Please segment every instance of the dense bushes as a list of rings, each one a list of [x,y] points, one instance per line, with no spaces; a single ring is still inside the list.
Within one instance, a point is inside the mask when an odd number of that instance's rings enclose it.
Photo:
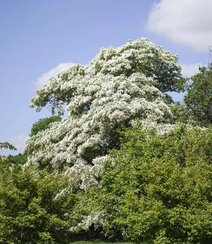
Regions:
[[[212,166],[211,161],[212,129],[205,130],[197,128],[191,129],[182,126],[168,135],[157,135],[156,130],[143,131],[141,126],[137,127],[124,133],[124,142],[120,151],[114,150],[110,153],[113,159],[105,162],[101,184],[90,190],[90,200],[91,208],[95,205],[97,211],[105,211],[105,223],[104,227],[108,233],[112,233],[112,230],[119,230],[123,233],[124,237],[132,241],[139,242],[163,244],[168,243],[211,243],[212,239]]]
[[[159,134],[157,129],[145,129],[141,123],[137,123],[133,128],[122,131],[121,150],[112,150],[108,158],[104,163],[103,167],[102,178],[99,184],[90,188],[87,192],[70,190],[68,194],[56,195],[71,184],[66,177],[55,173],[49,174],[46,170],[35,173],[33,168],[18,172],[6,171],[0,177],[0,243],[62,243],[66,241],[71,232],[89,228],[93,223],[95,228],[103,227],[104,232],[110,236],[120,238],[120,234],[127,240],[138,242],[159,244],[178,243],[212,243],[212,166],[211,162],[212,134],[212,129],[193,128],[183,125],[167,129],[167,125],[163,125],[163,129]]]
[[[14,243],[18,244],[49,243],[65,243],[68,237],[68,231],[70,226],[69,215],[73,208],[75,201],[75,197],[73,194],[57,196],[63,189],[69,185],[68,180],[65,176],[55,174],[49,174],[46,170],[35,173],[33,168],[17,173],[7,171],[0,175],[0,243],[6,244],[10,244]]]

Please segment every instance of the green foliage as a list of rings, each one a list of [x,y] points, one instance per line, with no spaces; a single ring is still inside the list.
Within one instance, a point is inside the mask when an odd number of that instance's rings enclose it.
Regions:
[[[199,70],[201,72],[191,77],[192,82],[187,88],[187,94],[184,99],[184,100],[186,104],[193,112],[193,113],[202,124],[203,126],[207,126],[212,123],[212,64],[209,64],[208,67],[200,67]]]
[[[104,210],[106,215],[106,221],[104,227],[108,233],[113,233],[114,230],[120,230],[126,239],[140,243],[168,244],[177,243],[212,243],[212,200],[211,196],[212,188],[212,166],[211,162],[212,150],[212,128],[204,130],[198,128],[190,129],[184,126],[180,126],[177,130],[168,135],[158,135],[155,130],[147,131],[143,131],[141,126],[137,126],[131,130],[126,130],[121,150],[113,150],[111,153],[113,160],[105,161],[101,184],[91,189],[89,193],[90,197],[89,203],[91,208],[100,211]]]
[[[5,143],[0,142],[0,149],[4,148],[5,149],[9,148],[9,149],[13,150],[17,150],[13,145],[7,142],[3,142]]]
[[[27,155],[25,154],[18,153],[20,154],[16,155],[13,155],[15,156],[11,155],[7,156],[7,162],[8,162],[15,165],[15,164],[18,165],[24,165],[26,163],[27,159]]]
[[[11,144],[7,142],[0,142],[0,149],[4,149],[17,150],[16,147]],[[4,162],[6,158],[5,156],[0,155],[0,163]]]
[[[18,171],[22,165],[23,166],[26,162],[27,160],[27,156],[28,155],[24,154],[18,153],[20,154],[13,156],[14,155],[10,155],[4,158],[4,160],[0,162],[0,173],[2,173],[6,171],[7,170],[14,171]]]
[[[69,185],[67,177],[57,174],[48,174],[47,170],[41,171],[35,173],[34,169],[30,168],[26,170],[18,173],[8,171],[0,175],[0,243],[6,244],[10,244],[14,243],[18,244],[27,243],[32,244],[37,243],[41,244],[52,243],[65,243],[67,237],[70,224],[69,221],[69,216],[73,208],[75,201],[75,195],[56,195]]]
[[[53,116],[49,117],[40,119],[35,123],[33,125],[31,129],[30,137],[34,136],[34,135],[38,134],[38,132],[45,130],[49,128],[51,123],[56,122],[60,122],[62,120],[61,117],[57,116]]]
[[[195,117],[192,111],[187,105],[183,104],[181,104],[178,102],[179,103],[171,104],[170,107],[171,111],[173,115],[173,123],[180,123],[189,124],[193,126],[200,126],[202,125],[200,121]]]

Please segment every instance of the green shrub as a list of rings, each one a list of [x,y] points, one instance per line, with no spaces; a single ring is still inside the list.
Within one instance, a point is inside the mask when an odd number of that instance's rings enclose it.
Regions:
[[[38,243],[64,243],[67,238],[69,233],[68,231],[70,226],[69,217],[75,202],[75,196],[71,195],[57,196],[69,183],[67,178],[61,175],[54,174],[49,174],[46,170],[35,173],[32,167],[22,172],[17,173],[6,171],[4,174],[0,175],[0,243],[9,244],[13,243],[18,244],[27,243],[31,244]]]
[[[96,206],[96,210],[105,210],[106,216],[104,228],[111,234],[115,230],[120,230],[126,238],[131,241],[157,244],[180,243],[212,243],[212,166],[211,162],[212,150],[212,129],[203,130],[198,128],[188,129],[184,126],[180,126],[177,130],[168,135],[157,135],[156,130],[146,131],[142,131],[141,125],[125,132],[121,150],[114,150],[110,153],[113,159],[105,162],[101,184],[91,190],[89,194],[94,198],[92,204]]]

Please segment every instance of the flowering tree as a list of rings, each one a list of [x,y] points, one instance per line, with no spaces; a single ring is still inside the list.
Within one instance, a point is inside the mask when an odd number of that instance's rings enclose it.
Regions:
[[[152,43],[147,39],[143,38],[132,42],[130,41],[126,44],[118,48],[111,47],[101,49],[99,54],[86,66],[80,65],[75,65],[68,70],[59,74],[56,78],[51,78],[47,84],[37,91],[37,95],[31,99],[30,107],[37,107],[37,111],[47,105],[51,106],[53,114],[56,112],[63,115],[64,110],[69,111],[69,116],[60,122],[52,123],[49,129],[42,131],[31,137],[27,144],[26,149],[29,155],[27,165],[38,165],[42,167],[48,165],[52,168],[56,167],[67,168],[67,173],[74,182],[76,186],[85,190],[91,185],[95,184],[98,180],[102,166],[102,162],[111,148],[119,148],[120,144],[119,140],[118,131],[122,126],[130,127],[135,120],[139,119],[147,122],[168,123],[172,120],[172,114],[166,102],[167,101],[165,92],[172,91],[178,92],[182,89],[181,84],[181,67],[176,64],[178,57],[166,51]]]

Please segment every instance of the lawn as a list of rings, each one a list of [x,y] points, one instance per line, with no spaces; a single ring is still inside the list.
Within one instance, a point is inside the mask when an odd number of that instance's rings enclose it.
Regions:
[[[132,244],[128,242],[104,242],[98,241],[100,242],[96,241],[79,241],[75,242],[71,242],[70,244]]]

